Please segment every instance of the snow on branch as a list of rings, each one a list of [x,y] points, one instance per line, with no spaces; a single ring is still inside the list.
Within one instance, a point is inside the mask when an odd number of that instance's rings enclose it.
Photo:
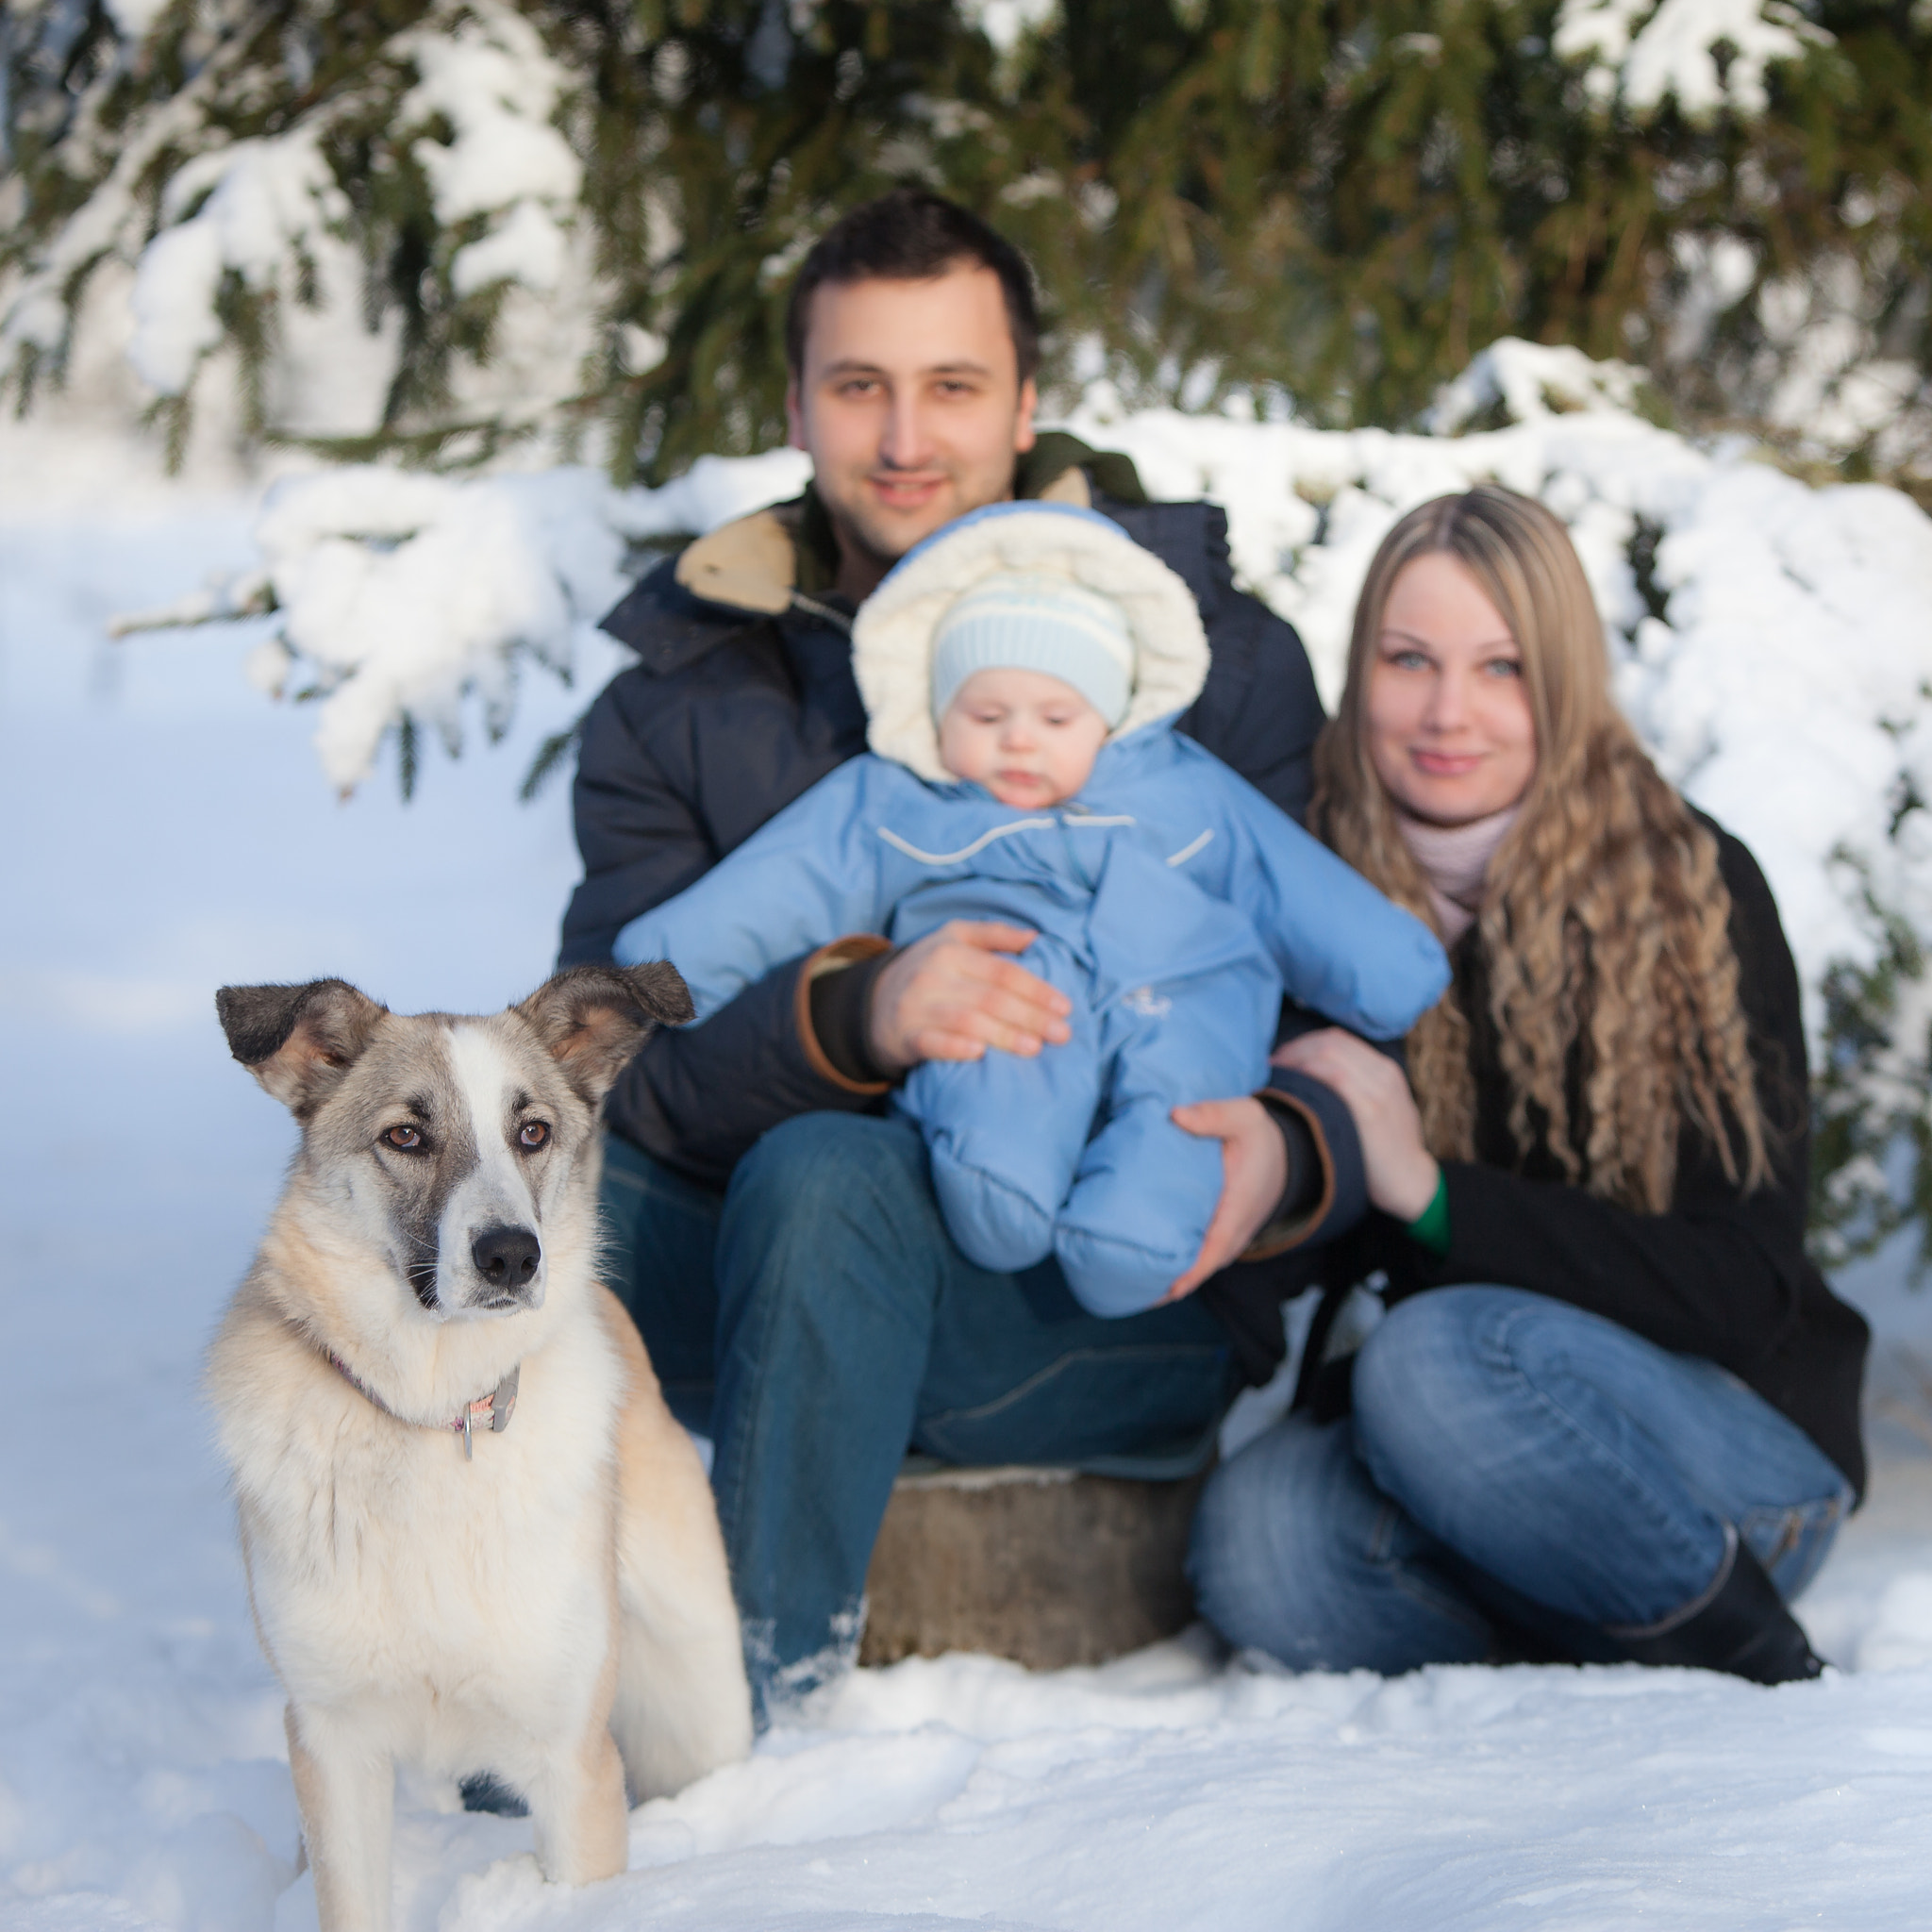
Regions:
[[[575,205],[582,188],[583,167],[552,121],[569,91],[565,75],[527,20],[501,6],[487,15],[487,25],[466,21],[452,37],[424,31],[402,39],[423,78],[400,105],[402,125],[425,124],[441,115],[456,131],[451,143],[422,138],[411,150],[431,186],[437,220],[453,229],[472,216],[508,214],[491,234],[458,250],[452,264],[452,282],[459,295],[508,278],[546,293],[560,281],[566,246],[558,223]]]
[[[270,696],[295,695],[317,703],[316,751],[325,777],[345,794],[368,778],[387,733],[434,729],[454,756],[462,747],[466,705],[479,702],[486,731],[499,736],[511,720],[519,665],[526,660],[569,682],[577,630],[600,618],[627,588],[626,565],[639,546],[697,532],[803,487],[807,462],[793,451],[743,460],[702,459],[687,476],[659,491],[616,491],[599,473],[571,466],[520,475],[460,479],[375,465],[343,467],[275,485],[255,528],[262,565],[169,608],[116,619],[115,634],[278,612],[278,634],[250,655],[248,676]]]
[[[1746,116],[1762,115],[1769,104],[1766,73],[1774,63],[1802,58],[1809,47],[1830,45],[1833,38],[1786,0],[1563,0],[1551,45],[1558,58],[1586,61],[1585,87],[1600,107],[1620,100],[1638,115],[1650,115],[1673,98],[1688,120],[1707,121],[1726,108]]]
[[[102,179],[0,293],[0,364],[59,370],[69,356],[87,286],[105,264],[129,274],[125,356],[153,401],[179,414],[208,360],[227,343],[237,347],[265,428],[295,438],[377,435],[392,404],[400,338],[394,320],[378,321],[371,278],[375,229],[351,192],[383,201],[394,222],[426,197],[436,230],[423,279],[446,291],[433,299],[469,365],[445,359],[438,378],[458,415],[481,393],[505,417],[539,416],[575,391],[591,340],[588,246],[576,231],[585,170],[558,126],[577,85],[526,18],[506,0],[441,0],[420,24],[374,45],[356,83],[294,108],[276,132],[235,140],[228,130],[237,118],[258,120],[263,76],[249,67],[244,37],[225,43],[176,94],[139,117],[118,146],[96,133]],[[536,299],[537,318],[505,329],[493,297],[512,287]],[[116,12],[132,36],[152,27],[162,9],[124,4]],[[459,328],[443,310],[472,304]],[[558,321],[547,301],[576,319]]]
[[[134,329],[125,353],[137,373],[157,394],[178,397],[187,391],[203,358],[221,344],[225,331],[217,310],[223,279],[231,271],[254,293],[276,293],[291,260],[312,271],[321,237],[342,230],[349,208],[317,146],[318,131],[311,125],[273,141],[244,141],[193,158],[171,178],[161,200],[161,228],[141,253],[130,301]]]

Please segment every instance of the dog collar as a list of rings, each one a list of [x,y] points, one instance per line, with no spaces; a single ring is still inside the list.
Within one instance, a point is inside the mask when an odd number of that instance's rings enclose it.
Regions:
[[[493,1433],[505,1432],[514,1413],[520,1378],[520,1366],[512,1368],[492,1391],[465,1405],[458,1416],[442,1424],[410,1424],[449,1430],[461,1435],[466,1461],[474,1458],[473,1431],[486,1425]],[[341,1357],[330,1351],[326,1357],[332,1366],[365,1400],[394,1420],[408,1423],[355,1374]]]

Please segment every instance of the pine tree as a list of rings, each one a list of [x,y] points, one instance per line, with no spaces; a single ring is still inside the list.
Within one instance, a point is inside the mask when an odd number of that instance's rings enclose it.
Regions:
[[[1647,0],[1075,0],[1047,9],[997,0],[403,0],[340,9],[310,0],[173,0],[133,39],[98,0],[41,0],[6,15],[7,149],[0,293],[15,401],[62,374],[75,317],[105,267],[208,266],[209,237],[169,241],[229,189],[221,156],[242,156],[280,199],[278,250],[224,254],[203,328],[147,349],[158,413],[178,435],[209,353],[233,363],[249,431],[445,464],[488,460],[517,440],[660,478],[707,450],[751,450],[782,433],[778,325],[790,269],[837,212],[897,179],[924,179],[985,212],[1033,252],[1055,324],[1051,380],[1105,366],[1130,398],[1271,392],[1320,423],[1410,421],[1485,342],[1509,333],[1641,360],[1688,423],[1745,425],[1855,471],[1932,473],[1932,218],[1920,186],[1932,171],[1932,17],[1903,0],[1768,1],[1757,42],[1716,41],[1675,78],[1643,68]],[[494,46],[538,86],[504,110],[525,146],[558,137],[546,186],[481,202],[452,192],[466,142],[432,55]],[[383,388],[352,435],[305,429],[277,373],[315,318],[346,307],[390,357]]]
[[[1757,301],[1767,288],[1806,291],[1846,264],[1876,353],[1932,369],[1932,228],[1919,183],[1932,159],[1932,31],[1906,7],[1824,6],[1801,58],[1769,68],[1764,110],[1689,112],[1674,96],[1647,106],[1590,85],[1598,75],[1551,52],[1566,7],[1469,0],[1458,5],[1209,0],[1194,8],[1139,0],[1072,0],[1038,59],[1072,77],[1072,101],[1089,132],[1080,158],[1121,208],[1107,235],[1102,287],[1131,291],[1146,356],[1221,360],[1228,380],[1275,382],[1322,421],[1406,421],[1485,342],[1506,333],[1643,360],[1694,421],[1761,413],[1788,359]],[[1706,330],[1686,328],[1701,258],[1722,237],[1740,274]],[[1124,76],[1113,50],[1141,50]]]

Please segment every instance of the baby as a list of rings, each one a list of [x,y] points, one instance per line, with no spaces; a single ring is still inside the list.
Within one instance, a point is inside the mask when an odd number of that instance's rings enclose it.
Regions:
[[[853,665],[868,712],[871,753],[841,765],[681,895],[630,922],[616,942],[620,964],[668,958],[685,976],[702,1020],[783,961],[860,931],[907,944],[951,919],[1000,920],[1036,932],[1021,961],[1069,997],[1071,1039],[1030,1058],[992,1051],[977,1061],[925,1061],[908,1074],[892,1102],[924,1135],[936,1192],[953,1239],[980,1266],[1014,1272],[1056,1254],[1074,1294],[1092,1312],[1116,1316],[1153,1306],[1196,1257],[1222,1186],[1221,1147],[1173,1124],[1174,1107],[1260,1089],[1284,994],[1373,1039],[1401,1036],[1447,984],[1438,941],[1240,777],[1171,726],[1204,683],[1208,653],[1196,605],[1181,579],[1103,516],[1069,507],[1024,502],[989,507],[949,525],[902,559],[859,611]]]

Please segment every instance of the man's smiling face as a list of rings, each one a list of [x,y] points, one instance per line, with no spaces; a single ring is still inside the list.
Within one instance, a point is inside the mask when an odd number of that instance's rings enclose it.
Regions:
[[[993,270],[964,259],[935,277],[918,280],[875,278],[819,285],[810,299],[803,365],[787,393],[791,441],[813,458],[815,486],[839,536],[841,557],[839,588],[857,600],[869,593],[888,568],[924,537],[967,511],[1010,496],[1015,457],[1033,446],[1034,383],[1022,380],[1001,283]]]

